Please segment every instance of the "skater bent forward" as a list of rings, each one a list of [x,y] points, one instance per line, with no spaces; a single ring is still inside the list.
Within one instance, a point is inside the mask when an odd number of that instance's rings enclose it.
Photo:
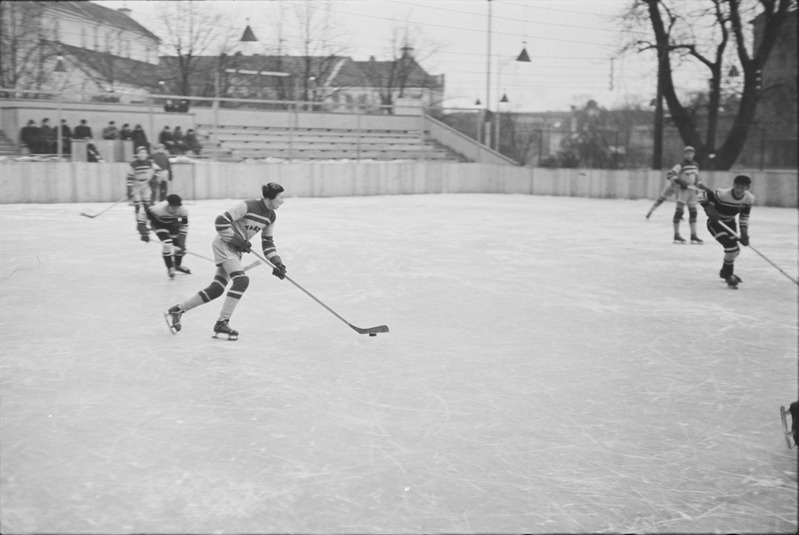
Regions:
[[[261,244],[264,256],[274,265],[273,274],[282,280],[286,273],[286,268],[278,254],[273,240],[276,217],[275,211],[284,203],[284,188],[277,183],[268,183],[262,187],[262,198],[242,201],[216,218],[217,235],[211,243],[217,268],[214,279],[210,285],[182,303],[172,306],[165,315],[170,323],[170,328],[174,334],[181,329],[181,315],[191,309],[215,299],[223,294],[228,282],[232,282],[221,309],[218,320],[214,326],[214,337],[220,334],[226,334],[230,340],[236,340],[239,334],[229,326],[229,320],[235,308],[249,285],[249,280],[241,264],[241,254],[251,252],[251,238],[261,231]]]
[[[723,263],[719,276],[726,281],[729,287],[736,288],[742,279],[734,274],[734,261],[740,252],[738,241],[746,247],[749,243],[748,227],[751,209],[755,198],[749,190],[751,186],[751,178],[745,175],[737,175],[734,180],[732,188],[722,188],[712,191],[706,188],[701,191],[699,197],[699,202],[708,216],[707,227],[710,233],[724,248],[724,256]],[[740,237],[734,235],[740,224]],[[739,216],[739,224],[736,223],[736,216]]]

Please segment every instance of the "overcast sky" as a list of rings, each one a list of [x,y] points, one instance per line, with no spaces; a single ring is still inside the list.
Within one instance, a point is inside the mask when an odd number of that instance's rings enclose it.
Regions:
[[[569,109],[570,105],[583,106],[591,97],[604,107],[612,107],[630,101],[648,104],[655,94],[655,80],[651,56],[619,56],[616,50],[621,39],[614,19],[632,0],[491,0],[491,53],[490,96],[488,82],[489,0],[334,0],[331,12],[338,31],[332,40],[340,53],[358,60],[366,60],[373,55],[378,59],[387,60],[393,30],[409,29],[421,64],[430,74],[444,74],[446,78],[445,107],[474,107],[477,98],[485,105],[487,97],[495,110],[502,95],[508,95],[508,111],[544,111]],[[260,41],[256,44],[239,45],[244,53],[275,53],[278,47],[275,14],[279,6],[290,9],[299,0],[247,0],[221,1],[209,0],[226,23],[243,31],[248,21]],[[97,1],[107,7],[129,7],[138,21],[160,36],[158,0]],[[283,44],[284,51],[298,55],[298,32],[290,29]],[[532,60],[529,64],[514,61],[524,47]],[[322,6],[321,0],[315,0],[311,5]]]

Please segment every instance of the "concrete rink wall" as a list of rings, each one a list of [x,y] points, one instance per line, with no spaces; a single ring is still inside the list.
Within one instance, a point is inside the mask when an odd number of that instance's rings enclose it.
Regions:
[[[665,204],[646,222],[650,201],[524,195],[424,194],[322,198],[290,197],[278,214],[276,244],[293,278],[358,327],[387,324],[392,332],[373,338],[357,334],[298,290],[260,267],[248,271],[250,286],[230,322],[242,334],[238,342],[216,341],[209,336],[222,302],[209,303],[184,315],[182,332],[172,337],[160,313],[210,283],[214,265],[192,255],[185,261],[194,274],[168,280],[157,244],[138,241],[131,208],[124,203],[91,220],[78,214],[106,209],[107,203],[0,205],[0,326],[0,532],[13,533],[797,533],[797,452],[785,446],[777,408],[797,398],[797,286],[745,247],[735,265],[744,282],[733,292],[717,277],[723,251],[700,227],[703,246],[671,245],[673,204]],[[752,213],[752,244],[796,278],[797,211],[759,206]],[[189,251],[209,256],[215,217],[235,201],[224,199],[190,202]]]
[[[438,193],[506,193],[614,199],[655,199],[665,185],[664,173],[645,169],[627,170],[548,169],[489,164],[415,161],[399,162],[374,162],[337,161],[327,162],[223,163],[175,164],[173,189],[185,198],[197,200],[233,198],[252,196],[267,181],[281,182],[295,197],[359,196]],[[125,196],[125,177],[130,165],[126,163],[56,163],[0,162],[0,204],[17,203],[113,202]],[[760,206],[796,207],[798,183],[796,171],[767,171],[740,170],[731,172],[702,172],[702,180],[710,187],[728,186],[736,173],[746,173],[753,177],[753,191]]]

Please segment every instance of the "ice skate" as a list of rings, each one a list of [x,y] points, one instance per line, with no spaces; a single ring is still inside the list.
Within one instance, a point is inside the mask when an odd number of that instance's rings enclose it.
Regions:
[[[174,334],[181,330],[181,322],[180,324],[181,317],[184,311],[180,309],[178,305],[175,305],[168,310],[164,315],[166,321],[170,331]]]
[[[674,244],[685,244],[686,240],[678,233],[677,232],[674,236],[673,241]]]
[[[790,449],[796,444],[797,434],[799,434],[799,430],[797,430],[796,420],[792,417],[792,426],[789,428],[787,420],[787,416],[789,412],[784,406],[780,406],[780,414],[787,446]],[[797,404],[795,402],[792,406]],[[790,439],[793,438],[793,441]]]
[[[174,279],[175,277],[175,268],[173,267],[169,267],[168,270],[168,275],[170,279]]]
[[[742,282],[742,279],[736,275],[732,274],[725,279],[729,288],[733,289],[737,289],[740,282]]]
[[[228,340],[234,341],[238,339],[238,332],[229,326],[229,319],[224,319],[222,320],[218,320],[214,326],[214,333],[213,338],[218,338],[218,335],[222,334],[226,334],[228,336]]]
[[[181,265],[179,265],[174,268],[177,272],[179,272],[185,274],[191,274],[191,272],[188,268]]]
[[[700,245],[704,243],[702,239],[701,239],[696,235],[694,234],[693,236],[692,234],[690,240],[691,244],[695,244]]]

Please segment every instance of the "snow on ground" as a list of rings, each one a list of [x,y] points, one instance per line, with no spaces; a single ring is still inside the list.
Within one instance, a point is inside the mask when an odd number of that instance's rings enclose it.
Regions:
[[[185,261],[194,274],[168,280],[157,245],[138,241],[131,208],[121,204],[92,220],[78,214],[101,212],[109,204],[1,205],[0,321],[4,331],[0,348],[0,529],[4,533],[57,532],[102,533],[373,533],[796,532],[797,456],[785,446],[778,411],[797,397],[797,286],[749,249],[744,249],[735,267],[744,284],[734,292],[718,277],[723,251],[700,224],[704,246],[672,245],[670,203],[644,221],[650,202],[504,195],[461,194],[311,199],[290,197],[278,213],[276,243],[292,277],[356,327],[388,325],[392,332],[375,337],[361,336],[290,284],[260,266],[248,271],[252,283],[230,322],[242,334],[236,343],[210,337],[221,299],[184,314],[184,330],[173,337],[160,314],[211,282],[213,264],[191,255]],[[756,206],[752,214],[751,243],[795,278],[797,273],[797,211]],[[190,202],[189,250],[209,257],[214,218],[236,200]]]

